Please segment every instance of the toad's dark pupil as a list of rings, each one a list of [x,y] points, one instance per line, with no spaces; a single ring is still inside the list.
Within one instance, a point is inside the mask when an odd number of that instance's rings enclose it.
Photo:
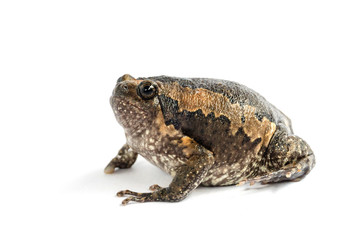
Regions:
[[[150,91],[151,93],[152,89],[153,88],[149,88],[152,86],[144,86],[144,92],[150,93],[148,92]]]
[[[150,85],[145,85],[142,90],[143,90],[142,93],[147,96],[149,96],[153,94],[154,90],[152,86]]]

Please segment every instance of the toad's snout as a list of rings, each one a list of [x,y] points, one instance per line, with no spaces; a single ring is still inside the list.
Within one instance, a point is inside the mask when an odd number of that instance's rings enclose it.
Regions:
[[[129,91],[129,88],[126,82],[119,82],[121,83],[117,83],[116,87],[114,89],[112,94],[114,97],[126,95]]]

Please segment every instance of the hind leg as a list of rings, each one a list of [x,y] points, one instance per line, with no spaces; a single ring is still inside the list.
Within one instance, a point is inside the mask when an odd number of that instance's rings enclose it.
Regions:
[[[286,166],[277,171],[271,172],[268,173],[268,174],[255,177],[240,181],[237,185],[242,185],[246,183],[250,183],[250,185],[252,185],[256,183],[266,184],[270,183],[274,183],[288,181],[294,181],[294,182],[302,180],[310,171],[315,162],[315,158],[313,154],[306,157],[301,160],[296,164],[291,166]]]
[[[311,149],[307,143],[299,137],[292,135],[289,136],[286,132],[277,132],[270,143],[267,151],[261,162],[262,162],[262,168],[265,169],[260,175],[240,181],[239,186],[248,182],[252,185],[255,183],[259,182],[263,184],[273,183],[287,181],[299,181],[302,179],[311,171],[315,164],[315,157]]]

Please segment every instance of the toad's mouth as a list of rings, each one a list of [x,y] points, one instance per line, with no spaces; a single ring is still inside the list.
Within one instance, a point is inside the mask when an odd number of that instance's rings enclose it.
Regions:
[[[110,99],[110,103],[115,113],[118,114],[122,111],[125,110],[132,110],[137,109],[134,111],[143,113],[145,112],[144,109],[141,108],[124,97],[118,96],[111,96]]]

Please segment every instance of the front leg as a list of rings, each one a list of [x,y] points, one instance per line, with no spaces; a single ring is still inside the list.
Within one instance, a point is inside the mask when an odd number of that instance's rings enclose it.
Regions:
[[[129,168],[133,165],[136,160],[138,154],[132,150],[128,144],[125,144],[119,151],[116,157],[114,157],[106,167],[104,170],[105,173],[109,174],[114,172],[116,168],[120,168],[121,169],[125,168]]]
[[[125,199],[122,203],[124,205],[131,201],[142,202],[152,202],[156,201],[171,202],[175,202],[183,200],[187,195],[199,185],[207,174],[209,169],[213,166],[214,162],[214,158],[212,153],[203,147],[199,145],[196,146],[196,153],[191,155],[184,165],[180,166],[177,170],[177,172],[174,178],[169,186],[165,188],[162,188],[157,185],[153,185],[150,189],[156,191],[149,193],[139,193],[128,190],[121,191],[117,193],[117,196],[121,197],[125,195],[133,195]]]

